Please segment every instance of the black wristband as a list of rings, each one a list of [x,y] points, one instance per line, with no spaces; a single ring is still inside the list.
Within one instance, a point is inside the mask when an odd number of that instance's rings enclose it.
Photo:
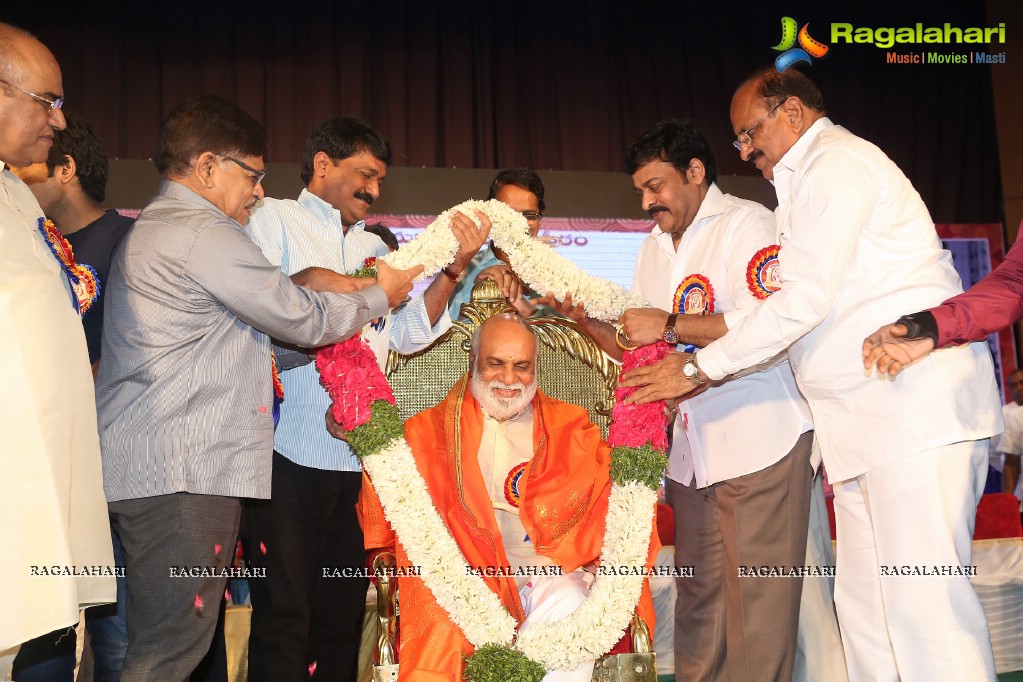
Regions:
[[[930,338],[936,347],[938,342],[938,329],[936,321],[932,313],[925,311],[924,311],[900,317],[895,323],[907,326],[906,338]]]

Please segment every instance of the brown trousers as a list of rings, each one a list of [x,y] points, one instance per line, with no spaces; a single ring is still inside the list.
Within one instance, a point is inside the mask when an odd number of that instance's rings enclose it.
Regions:
[[[674,635],[676,681],[681,682],[791,682],[795,652],[802,578],[787,576],[791,568],[797,573],[804,564],[812,473],[809,462],[813,431],[802,434],[786,456],[767,469],[697,489],[694,480],[688,487],[668,478],[666,494],[675,516],[675,565],[693,567],[692,577],[678,577]],[[761,578],[760,573],[775,573]]]

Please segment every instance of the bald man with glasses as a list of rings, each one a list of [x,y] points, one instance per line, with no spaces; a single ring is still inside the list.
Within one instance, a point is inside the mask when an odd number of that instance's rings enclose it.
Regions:
[[[4,455],[0,457],[0,547],[0,677],[13,665],[15,679],[72,680],[74,664],[74,638],[67,635],[78,621],[80,608],[115,601],[112,549],[102,488],[101,464],[91,372],[80,315],[92,301],[82,287],[84,276],[75,270],[58,232],[47,232],[42,210],[28,187],[10,171],[9,165],[24,166],[46,160],[56,132],[64,128],[61,69],[50,51],[31,35],[13,26],[0,23],[0,253],[4,253],[4,267],[0,269],[0,328],[4,329],[5,350],[0,365],[5,384],[0,396],[0,423],[4,437]],[[76,575],[81,567],[96,567],[98,575]]]

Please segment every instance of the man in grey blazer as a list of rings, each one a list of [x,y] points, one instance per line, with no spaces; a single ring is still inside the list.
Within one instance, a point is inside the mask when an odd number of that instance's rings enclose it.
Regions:
[[[262,126],[232,101],[205,95],[175,108],[162,126],[155,162],[163,181],[115,257],[109,278],[97,398],[106,498],[126,555],[128,644],[121,680],[186,680],[209,647],[229,571],[239,524],[241,497],[269,498],[275,402],[270,336],[298,346],[315,347],[343,340],[405,298],[419,269],[401,272],[381,266],[375,285],[317,268],[287,277],[245,236],[242,226],[261,197],[267,136]]]

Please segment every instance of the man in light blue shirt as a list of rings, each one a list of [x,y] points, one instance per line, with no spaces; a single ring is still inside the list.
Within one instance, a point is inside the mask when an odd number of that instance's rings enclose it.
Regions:
[[[460,281],[457,285],[448,305],[448,310],[452,319],[457,319],[460,315],[461,307],[470,301],[473,287],[477,279],[491,279],[497,282],[508,301],[521,316],[528,317],[536,312],[536,308],[525,297],[525,286],[507,263],[507,257],[492,244],[490,244],[473,258]],[[545,207],[544,195],[545,191],[542,181],[534,170],[526,168],[501,169],[493,180],[486,199],[498,199],[526,217],[531,237],[537,237]]]
[[[250,580],[253,610],[249,650],[249,677],[252,682],[308,679],[313,666],[322,679],[354,680],[368,578],[324,577],[364,566],[363,536],[354,510],[361,486],[361,466],[346,442],[329,435],[324,422],[331,401],[321,385],[314,362],[281,371],[284,394],[274,445],[271,501],[253,503],[249,511],[250,555],[255,566],[266,567],[266,577]],[[302,162],[302,177],[306,187],[296,200],[266,199],[255,210],[246,229],[268,259],[288,274],[313,266],[351,273],[363,266],[366,258],[382,256],[389,251],[379,237],[365,230],[364,219],[371,204],[378,198],[392,149],[383,137],[359,119],[338,117],[320,124],[307,139]],[[430,344],[452,325],[445,309],[454,286],[487,237],[464,216],[456,215],[451,227],[461,246],[452,264],[418,297],[393,313],[372,321],[363,331],[383,368],[389,347],[407,354]]]

